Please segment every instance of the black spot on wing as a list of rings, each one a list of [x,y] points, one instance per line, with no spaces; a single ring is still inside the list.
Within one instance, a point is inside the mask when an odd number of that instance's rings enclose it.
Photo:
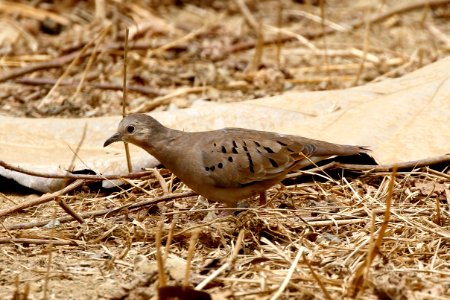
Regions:
[[[276,142],[282,146],[287,146],[287,144],[283,142],[279,141]]]
[[[232,143],[233,147],[236,148],[237,148],[237,144],[235,140],[233,140]]]
[[[269,147],[264,147],[265,150],[269,153],[274,153],[274,151]]]
[[[224,145],[223,147],[222,145],[221,149],[222,153],[227,153],[227,151]]]
[[[269,160],[272,166],[275,168],[279,167],[278,163],[273,159],[271,158],[269,158]]]
[[[237,154],[238,154],[237,148],[235,147],[232,148],[232,153]]]
[[[229,158],[228,156],[228,161],[231,162],[233,162],[233,158],[230,156]]]
[[[262,145],[256,141],[254,141],[255,145],[258,147],[260,147]]]
[[[247,156],[249,163],[249,168],[251,173],[255,173],[254,168],[254,166],[253,161],[249,152],[247,152]]]
[[[221,163],[220,163],[216,166],[221,169],[222,167],[223,169],[223,164]]]

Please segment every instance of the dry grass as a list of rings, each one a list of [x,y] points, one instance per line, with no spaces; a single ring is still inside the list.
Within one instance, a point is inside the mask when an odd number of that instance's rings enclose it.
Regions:
[[[313,181],[299,180],[269,190],[270,208],[252,208],[225,218],[217,218],[218,205],[193,195],[174,199],[157,197],[188,192],[187,188],[169,173],[160,171],[139,179],[126,179],[127,185],[112,191],[89,185],[58,196],[82,218],[78,221],[62,222],[56,226],[30,227],[38,222],[52,225],[51,219],[68,216],[54,200],[8,215],[0,220],[0,299],[31,299],[45,298],[70,299],[148,299],[155,297],[158,285],[188,285],[206,291],[217,300],[232,296],[239,299],[340,299],[346,297],[365,299],[446,299],[450,297],[449,203],[450,186],[447,166],[442,173],[426,168],[397,173],[394,179],[390,173],[368,172],[359,177],[346,173],[341,177],[321,174]],[[447,55],[449,51],[449,5],[441,1],[429,1],[429,6],[409,1],[328,1],[324,7],[297,4],[293,1],[205,1],[189,1],[180,7],[170,1],[135,1],[64,1],[55,5],[44,1],[32,9],[30,2],[0,4],[1,23],[7,28],[2,36],[0,86],[0,113],[12,116],[42,117],[49,116],[97,116],[120,113],[122,101],[123,51],[125,28],[130,27],[128,58],[129,111],[186,108],[199,100],[231,102],[278,94],[286,90],[317,90],[348,87],[402,75]],[[5,187],[12,183],[2,180],[0,204],[1,209],[38,197],[22,189]],[[168,199],[162,202],[133,207],[139,200]],[[109,210],[113,211],[89,216],[82,213]],[[378,16],[368,24],[363,20],[368,15]],[[393,15],[384,14],[406,4]]]
[[[57,298],[69,294],[76,298],[86,298],[90,295],[98,295],[102,298],[138,298],[139,294],[154,295],[158,285],[157,248],[156,236],[161,234],[163,261],[166,283],[170,285],[179,285],[184,281],[191,236],[195,233],[199,235],[193,254],[189,285],[198,286],[216,297],[230,294],[242,299],[260,297],[275,298],[279,289],[281,298],[324,298],[324,291],[330,294],[332,299],[358,294],[365,299],[384,297],[395,299],[410,298],[428,299],[448,296],[450,268],[446,260],[450,254],[446,243],[450,237],[449,227],[448,200],[450,188],[447,176],[424,170],[397,174],[393,186],[392,198],[388,196],[390,175],[371,173],[357,179],[328,180],[321,182],[297,184],[270,190],[269,197],[272,201],[268,209],[252,208],[234,216],[218,218],[213,206],[197,196],[172,200],[159,204],[123,210],[94,218],[85,218],[84,225],[73,222],[63,223],[55,228],[3,229],[1,235],[17,238],[16,243],[7,242],[2,248],[2,279],[7,285],[1,297],[9,297],[18,286],[21,291],[30,283],[32,295],[41,295],[44,280],[49,274],[49,293],[55,294]],[[110,193],[81,190],[61,197],[77,212],[94,211],[155,198],[165,193],[156,178],[129,181],[129,188]],[[54,201],[10,217],[2,224],[27,223],[33,220],[48,221],[64,214]],[[387,199],[391,199],[390,217],[380,245],[374,248],[374,241],[380,234],[380,227],[384,220]],[[172,193],[180,193],[186,190],[183,184],[173,182],[172,176],[166,175],[163,180]],[[14,276],[20,278],[20,284],[14,288]],[[237,247],[239,232],[242,232],[241,245]],[[367,266],[369,252],[374,260]],[[362,266],[363,279],[357,277]],[[441,203],[441,210],[437,212],[437,203]],[[35,245],[36,241],[43,241],[44,245]],[[49,250],[53,255],[49,265]],[[171,242],[166,245],[169,235]]]

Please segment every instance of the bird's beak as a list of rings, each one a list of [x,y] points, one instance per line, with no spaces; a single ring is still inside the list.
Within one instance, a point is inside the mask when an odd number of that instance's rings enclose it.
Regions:
[[[103,147],[105,147],[115,142],[123,141],[122,140],[122,136],[118,133],[116,133],[113,135],[105,141]]]

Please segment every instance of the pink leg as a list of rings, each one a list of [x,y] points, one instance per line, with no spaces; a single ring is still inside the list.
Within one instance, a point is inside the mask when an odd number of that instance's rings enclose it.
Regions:
[[[233,211],[231,210],[223,210],[216,216],[219,218],[226,217],[233,214]]]
[[[267,204],[267,200],[265,191],[263,192],[262,192],[259,194],[260,206],[266,206]]]

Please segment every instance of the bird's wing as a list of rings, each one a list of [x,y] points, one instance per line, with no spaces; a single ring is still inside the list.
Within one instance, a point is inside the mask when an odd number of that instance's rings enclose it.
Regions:
[[[312,143],[302,143],[294,140],[286,136],[275,133],[249,130],[245,130],[234,128],[226,129],[215,131],[211,138],[205,139],[201,142],[203,164],[203,168],[214,182],[216,186],[225,187],[237,187],[263,181],[270,180],[282,176],[302,161],[306,160],[313,155],[316,150],[316,146]]]

